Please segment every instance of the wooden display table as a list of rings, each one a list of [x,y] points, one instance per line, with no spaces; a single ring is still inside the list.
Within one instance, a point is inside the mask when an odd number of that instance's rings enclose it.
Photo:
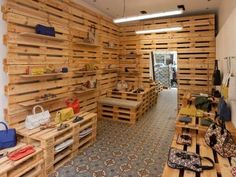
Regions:
[[[143,91],[145,92],[137,93],[129,92],[119,91],[115,91],[109,90],[107,93],[107,97],[113,98],[120,99],[124,100],[137,101],[141,102],[141,106],[140,111],[141,109],[140,113],[143,115],[152,107],[157,103],[157,99],[158,93],[155,86],[150,87],[152,88],[147,88]]]
[[[18,125],[15,127],[18,135],[22,138],[22,141],[43,148],[44,157],[45,161],[45,175],[49,174],[63,165],[77,155],[79,151],[80,151],[92,144],[96,140],[97,119],[97,115],[94,113],[83,112],[83,113],[78,114],[84,118],[83,120],[76,123],[71,122],[74,119],[64,122],[70,126],[60,131],[57,130],[57,128],[51,128],[43,130],[40,130],[40,128],[32,129],[34,130],[29,130],[25,128],[23,123]],[[67,140],[72,140],[73,143],[61,151],[56,153],[56,147]],[[80,133],[90,128],[90,132],[81,137]]]
[[[140,115],[140,111],[141,101],[134,101],[118,99],[105,97],[105,98],[100,99],[98,102],[98,114],[99,118],[104,118],[123,122],[130,123],[134,124],[139,117]]]
[[[31,177],[44,177],[44,163],[42,149],[38,147],[35,147],[35,152],[17,161],[13,161],[8,159],[8,157],[6,157],[0,158],[0,176],[3,177],[18,177],[22,176]],[[27,145],[23,143],[19,143],[16,147],[2,150],[3,151],[5,152],[6,151],[9,153],[25,146]]]
[[[205,142],[204,137],[198,134],[194,133],[192,133],[192,145],[187,147],[187,146],[180,145],[176,144],[176,141],[177,135],[174,136],[171,146],[179,149],[192,152],[197,153],[202,156],[208,157],[212,159],[215,163],[215,165],[214,169],[210,170],[203,171],[202,173],[197,173],[187,170],[182,170],[174,169],[170,168],[166,163],[163,173],[162,177],[220,177],[228,177],[232,176],[231,173],[230,159],[222,157],[212,150]],[[202,165],[207,165],[207,164],[203,164],[205,163],[204,161]]]

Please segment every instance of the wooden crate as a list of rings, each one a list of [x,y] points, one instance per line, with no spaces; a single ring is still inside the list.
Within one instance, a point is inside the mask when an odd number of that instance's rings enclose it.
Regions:
[[[22,140],[24,142],[30,143],[43,148],[44,157],[45,161],[45,174],[47,175],[60,167],[70,160],[76,155],[78,151],[83,149],[94,142],[96,138],[97,118],[95,113],[84,112],[79,114],[81,116],[85,119],[77,123],[73,123],[71,119],[65,123],[69,124],[69,127],[61,131],[57,131],[57,128],[48,129],[44,130],[40,130],[40,127],[32,130],[25,129],[23,123],[15,127],[18,135]],[[69,139],[72,139],[74,143],[62,151],[58,153],[55,152],[55,146]],[[91,128],[92,129],[91,133],[87,136],[83,138],[79,138],[79,132],[80,132],[87,128]]]
[[[105,118],[111,120],[117,121],[134,124],[136,122],[140,115],[140,110],[141,102],[136,101],[124,100],[106,97],[101,99],[98,102],[98,117],[101,118]]]
[[[6,157],[1,158],[0,161],[0,176],[3,177],[19,177],[23,176],[28,177],[44,177],[44,162],[42,149],[38,147],[35,147],[35,152],[17,161],[12,161],[10,160]],[[9,153],[13,151],[26,146],[26,144],[22,143],[18,143],[16,147],[2,150],[2,151],[6,151]]]
[[[204,137],[198,134],[194,133],[192,133],[192,145],[187,147],[180,145],[176,144],[177,133],[174,137],[171,146],[179,149],[192,152],[197,153],[202,156],[210,158],[214,161],[215,165],[214,169],[210,170],[207,170],[201,173],[196,173],[191,171],[185,170],[172,169],[166,164],[163,172],[162,177],[196,177],[194,176],[203,177],[210,177],[208,176],[215,177],[220,177],[218,176],[224,177],[228,177],[232,176],[231,171],[232,167],[230,165],[230,159],[226,158],[224,158],[219,155],[208,146],[205,142]],[[203,164],[204,166],[204,161]]]

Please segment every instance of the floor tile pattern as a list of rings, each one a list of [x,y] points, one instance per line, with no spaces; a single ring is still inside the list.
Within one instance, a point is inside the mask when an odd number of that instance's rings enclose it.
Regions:
[[[170,90],[166,90],[161,92],[158,98],[158,103],[142,118],[134,125],[129,125],[112,121],[104,120],[98,122],[98,134],[96,143],[90,147],[85,151],[69,162],[55,173],[51,176],[60,177],[157,177],[161,176],[163,168],[167,158],[168,151],[173,135],[176,110],[176,92],[175,88]]]

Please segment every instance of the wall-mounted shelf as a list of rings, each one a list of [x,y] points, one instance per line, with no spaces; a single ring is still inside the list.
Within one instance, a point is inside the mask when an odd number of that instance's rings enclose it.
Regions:
[[[83,42],[74,42],[75,44],[84,46],[95,47],[100,47],[100,45],[96,44],[89,43]]]
[[[96,71],[98,70],[87,71],[83,71],[75,70],[74,73],[77,74],[96,74]]]
[[[123,54],[119,55],[120,59],[122,57],[130,58],[134,58],[142,56],[142,54]]]
[[[112,68],[110,69],[103,69],[103,71],[108,72],[113,72],[118,71],[118,68]]]
[[[60,99],[60,97],[56,97],[54,98],[50,98],[46,100],[38,100],[40,101],[33,100],[25,102],[19,103],[19,105],[26,107],[35,106],[35,105],[44,103],[52,101],[59,99]]]
[[[78,91],[74,91],[74,93],[79,94],[85,93],[88,92],[96,91],[95,87],[94,89],[90,89]]]
[[[50,73],[52,74],[48,74],[36,75],[32,75],[28,74],[22,75],[20,76],[24,78],[29,78],[42,77],[55,77],[63,74],[61,73]]]
[[[119,74],[128,74],[135,75],[140,73],[137,71],[130,71],[126,72],[124,71],[120,71]]]
[[[105,49],[114,50],[121,50],[118,48],[114,47],[110,47],[104,46]]]
[[[60,39],[52,36],[48,36],[34,33],[24,32],[19,34],[22,36],[29,37],[38,38],[51,40],[58,41],[64,41],[64,39]]]

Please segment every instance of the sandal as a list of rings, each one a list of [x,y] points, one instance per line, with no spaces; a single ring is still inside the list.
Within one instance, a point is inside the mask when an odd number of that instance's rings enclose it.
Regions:
[[[56,124],[52,123],[44,123],[46,124],[41,124],[40,127],[41,130],[50,129],[51,128],[55,128],[56,126]]]
[[[69,124],[62,124],[64,123],[60,124],[60,125],[58,128],[57,126],[57,130],[60,131],[67,128],[68,126],[69,128]]]
[[[77,116],[76,116],[74,120],[71,122],[76,123],[83,120],[83,117]]]

